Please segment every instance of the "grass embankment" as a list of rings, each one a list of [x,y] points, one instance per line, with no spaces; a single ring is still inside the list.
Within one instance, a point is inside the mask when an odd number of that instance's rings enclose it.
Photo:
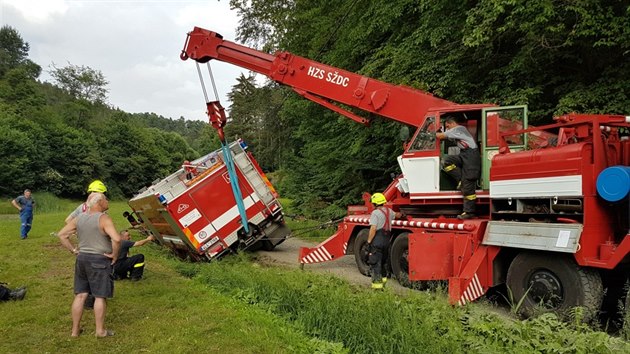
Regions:
[[[209,288],[204,284],[179,275],[173,268],[178,263],[156,245],[148,245],[133,251],[147,255],[145,278],[141,282],[133,283],[124,281],[116,283],[115,297],[108,302],[106,325],[117,333],[114,337],[99,339],[94,338],[94,319],[92,311],[86,311],[83,318],[84,334],[78,339],[70,338],[70,306],[73,297],[72,286],[74,257],[59,245],[58,239],[49,234],[60,229],[66,216],[78,203],[66,202],[62,211],[35,215],[33,228],[27,240],[19,240],[19,219],[15,210],[10,214],[0,215],[0,281],[9,283],[11,287],[26,285],[28,290],[25,300],[0,303],[0,353],[101,353],[140,352],[170,353],[205,352],[238,353],[296,353],[329,352],[335,345],[306,335],[282,317],[270,315],[265,309],[254,307]],[[110,213],[119,229],[128,226],[121,215],[126,206],[123,202],[112,202]],[[43,200],[35,195],[39,209],[45,209]]]
[[[481,311],[475,305],[464,308],[448,306],[444,294],[417,292],[401,297],[389,291],[377,292],[350,285],[340,279],[308,272],[265,266],[248,255],[227,258],[221,262],[192,264],[178,261],[153,244],[139,249],[148,257],[144,280],[137,283],[117,282],[115,299],[109,301],[107,325],[118,334],[108,339],[94,339],[93,315],[90,310],[85,313],[83,323],[86,330],[82,337],[71,340],[69,308],[72,298],[73,257],[48,233],[59,229],[66,215],[75,204],[68,204],[68,211],[35,215],[35,225],[28,240],[19,240],[19,220],[16,215],[0,215],[0,280],[10,282],[12,286],[29,285],[29,290],[25,301],[0,303],[0,353],[50,352],[135,352],[310,353],[453,353],[464,352],[495,353],[499,352],[522,353],[542,352],[567,353],[597,353],[630,352],[630,346],[621,340],[576,324],[561,324],[550,315],[528,321],[512,321]],[[126,226],[121,214],[125,203],[112,203],[111,214],[119,227]]]

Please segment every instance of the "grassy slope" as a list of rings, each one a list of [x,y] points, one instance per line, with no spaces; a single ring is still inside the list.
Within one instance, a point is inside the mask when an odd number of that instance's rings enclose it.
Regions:
[[[86,311],[83,318],[84,334],[78,339],[70,339],[70,305],[73,297],[72,286],[74,257],[61,247],[57,238],[49,234],[61,228],[65,217],[75,204],[68,204],[63,212],[35,214],[33,228],[27,240],[19,240],[19,219],[16,214],[0,216],[0,281],[7,282],[13,287],[28,285],[28,292],[24,301],[0,303],[0,353],[66,352],[70,353],[107,352],[190,352],[253,353],[312,352],[327,344],[305,336],[278,316],[271,316],[262,309],[254,308],[214,291],[199,283],[178,275],[173,269],[171,260],[155,244],[139,248],[147,257],[146,279],[138,283],[116,282],[115,298],[108,302],[106,325],[117,332],[115,337],[104,339],[94,339],[94,319],[92,311]],[[121,214],[125,207],[124,203],[112,203],[110,213],[119,228],[126,226]]]
[[[147,257],[146,279],[138,283],[117,282],[115,297],[109,303],[107,326],[118,332],[114,338],[94,339],[93,312],[84,313],[85,334],[79,339],[71,339],[69,307],[72,300],[73,256],[59,245],[58,240],[48,235],[62,226],[63,220],[74,204],[66,204],[61,212],[43,204],[43,208],[52,212],[35,215],[35,225],[28,240],[22,241],[18,237],[19,220],[15,214],[0,216],[0,281],[10,282],[11,286],[28,285],[29,291],[24,301],[0,303],[0,353],[61,352],[138,352],[305,353],[374,352],[385,353],[504,352],[517,353],[630,352],[629,344],[583,326],[562,324],[548,316],[529,321],[506,320],[473,305],[464,308],[448,306],[444,294],[414,292],[402,297],[388,291],[382,293],[351,286],[341,280],[328,276],[267,266],[251,260],[249,256],[232,257],[222,262],[196,264],[184,263],[169,256],[154,244],[139,248]],[[121,215],[125,203],[112,203],[111,213],[117,226],[126,227]]]

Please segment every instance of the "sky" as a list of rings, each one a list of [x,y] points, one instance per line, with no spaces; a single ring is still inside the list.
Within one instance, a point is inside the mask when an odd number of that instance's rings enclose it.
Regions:
[[[208,0],[204,1],[180,0],[0,0],[0,21],[2,26],[8,25],[16,29],[30,47],[29,58],[42,67],[41,81],[53,82],[49,73],[53,64],[59,68],[69,64],[89,67],[102,72],[108,82],[108,103],[112,106],[131,113],[151,112],[173,119],[207,120],[205,101],[194,60],[182,61],[179,57],[188,33],[196,26],[220,33],[224,39],[236,42],[237,12],[229,9],[229,0]],[[228,107],[227,95],[241,73],[248,74],[244,69],[225,63],[210,61],[220,100],[224,107]],[[210,101],[215,99],[205,64],[202,70]]]

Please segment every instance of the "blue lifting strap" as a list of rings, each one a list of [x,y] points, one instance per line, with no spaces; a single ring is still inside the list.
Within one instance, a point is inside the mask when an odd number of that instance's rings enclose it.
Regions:
[[[238,181],[238,176],[237,176],[232,155],[227,142],[222,142],[222,147],[225,163],[228,171],[230,182],[233,192],[234,197],[241,217],[243,227],[246,233],[249,233],[249,227],[247,218],[246,211],[243,201],[243,199]]]

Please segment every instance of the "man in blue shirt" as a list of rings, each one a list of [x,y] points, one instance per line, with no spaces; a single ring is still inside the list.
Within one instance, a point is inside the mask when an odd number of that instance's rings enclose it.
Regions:
[[[19,212],[21,223],[21,239],[23,240],[27,238],[28,234],[31,229],[33,217],[33,210],[35,202],[31,195],[31,189],[26,189],[23,195],[19,196],[12,201],[12,205],[19,210]]]

